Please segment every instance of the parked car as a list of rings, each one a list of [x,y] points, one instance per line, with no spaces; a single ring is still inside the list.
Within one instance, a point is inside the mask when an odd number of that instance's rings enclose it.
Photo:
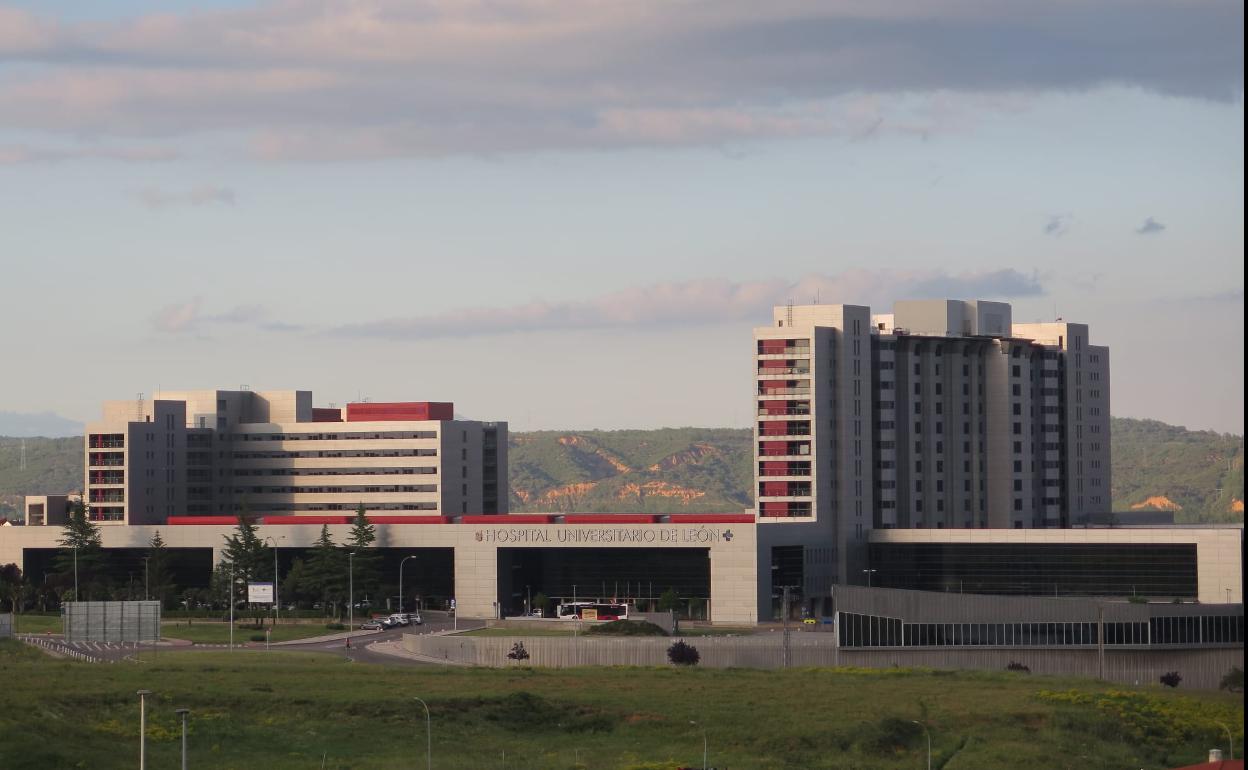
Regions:
[[[411,616],[407,613],[396,613],[389,616],[388,620],[392,621],[394,626],[407,626],[411,624]]]
[[[359,630],[383,630],[385,627],[381,621],[376,619],[371,619],[363,622],[359,625]]]
[[[530,617],[536,618],[540,618],[544,617],[544,610],[540,608],[532,610],[529,614]]]

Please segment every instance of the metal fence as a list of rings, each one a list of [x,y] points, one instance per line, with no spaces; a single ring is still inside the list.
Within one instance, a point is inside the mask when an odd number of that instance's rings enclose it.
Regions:
[[[680,637],[657,638],[529,637],[474,637],[459,635],[404,635],[403,649],[433,659],[474,666],[503,667],[518,665],[508,655],[519,642],[528,654],[524,664],[541,667],[566,667],[604,665],[668,666],[667,648]],[[1037,674],[1096,678],[1102,669],[1096,650],[992,648],[945,650],[917,649],[877,650],[843,649],[836,646],[834,635],[793,632],[788,653],[790,667],[826,667],[847,666],[868,668],[919,667],[954,669],[1005,670],[1011,662],[1021,663]],[[1177,670],[1183,678],[1182,687],[1214,690],[1232,666],[1244,666],[1244,650],[1240,649],[1163,650],[1115,650],[1105,653],[1104,674],[1106,680],[1128,684],[1154,684],[1162,674]],[[733,637],[682,637],[699,650],[701,667],[721,668],[736,667],[773,669],[783,667],[785,654],[782,633]]]
[[[0,614],[0,638],[10,638],[13,634],[13,615],[10,613]]]
[[[68,602],[63,605],[64,637],[67,642],[145,642],[158,640],[160,635],[161,606],[159,601],[102,601],[98,602]]]

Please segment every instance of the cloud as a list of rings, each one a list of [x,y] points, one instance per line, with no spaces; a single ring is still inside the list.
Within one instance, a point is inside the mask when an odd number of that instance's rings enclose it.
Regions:
[[[626,3],[538,0],[487,3],[456,0],[275,0],[247,7],[160,14],[116,21],[64,21],[16,10],[0,10],[0,61],[16,64],[0,81],[0,99],[8,128],[105,139],[158,138],[198,147],[208,133],[232,142],[234,151],[272,160],[400,157],[644,146],[713,145],[759,138],[825,135],[862,139],[887,131],[925,136],[967,125],[982,111],[1016,109],[1036,94],[1122,86],[1190,98],[1230,101],[1243,96],[1243,4],[1234,0],[1091,0],[1050,4],[1019,0],[777,0],[763,4],[754,0],[635,0]]]
[[[835,276],[809,275],[794,283],[779,279],[742,282],[714,279],[661,283],[608,293],[584,302],[537,302],[500,308],[471,308],[425,316],[403,317],[340,326],[330,331],[337,335],[399,339],[422,339],[584,329],[671,327],[733,321],[766,321],[771,307],[793,299],[798,302],[814,301],[885,305],[896,299],[911,296],[997,298],[1042,295],[1043,289],[1038,278],[1008,268],[1004,270],[951,274],[940,271],[882,271],[852,270]]]
[[[216,204],[233,206],[236,200],[236,195],[232,189],[211,185],[201,185],[185,191],[168,191],[155,188],[145,188],[134,193],[135,197],[144,205],[152,209],[161,209],[169,207],[184,206],[197,207]]]
[[[1166,225],[1149,216],[1141,226],[1135,229],[1136,233],[1142,235],[1150,235],[1160,233],[1166,229]]]
[[[268,311],[260,305],[254,304],[238,305],[221,313],[207,314],[202,311],[204,303],[202,297],[195,297],[187,301],[168,305],[158,310],[151,318],[151,327],[157,332],[177,335],[200,334],[212,326],[232,325],[273,332],[290,332],[302,330],[303,326],[269,318]]]
[[[1043,234],[1054,237],[1062,237],[1069,231],[1070,225],[1073,220],[1073,215],[1067,214],[1051,215],[1046,222],[1042,229]]]
[[[39,163],[54,163],[77,160],[104,160],[126,162],[156,162],[172,160],[178,157],[178,152],[168,147],[154,145],[138,146],[93,146],[63,147],[39,147],[27,145],[9,144],[0,146],[0,166]]]

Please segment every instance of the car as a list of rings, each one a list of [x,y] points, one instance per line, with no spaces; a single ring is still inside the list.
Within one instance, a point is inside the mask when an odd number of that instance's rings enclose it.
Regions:
[[[538,618],[544,617],[544,609],[538,608],[533,610],[529,613],[529,617]]]
[[[396,613],[389,616],[385,619],[390,622],[391,627],[398,626],[405,626],[410,625],[410,616],[405,613]]]
[[[818,621],[813,617],[807,617],[802,620],[803,624],[808,625],[816,625]]]
[[[376,619],[370,619],[359,624],[359,630],[383,630],[385,627],[381,621]]]

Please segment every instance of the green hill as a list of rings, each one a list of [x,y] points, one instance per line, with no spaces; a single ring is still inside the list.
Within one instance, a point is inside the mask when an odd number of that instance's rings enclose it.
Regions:
[[[538,431],[510,435],[511,502],[513,511],[698,512],[735,512],[752,506],[751,435],[748,429],[671,428],[652,430],[589,431]],[[1113,492],[1114,510],[1169,508],[1180,522],[1243,522],[1243,437],[1184,429],[1155,421],[1116,418],[1112,419]],[[26,438],[27,469],[20,470],[20,439],[0,437],[0,514],[18,509],[21,495],[77,490],[82,478],[82,439]]]

